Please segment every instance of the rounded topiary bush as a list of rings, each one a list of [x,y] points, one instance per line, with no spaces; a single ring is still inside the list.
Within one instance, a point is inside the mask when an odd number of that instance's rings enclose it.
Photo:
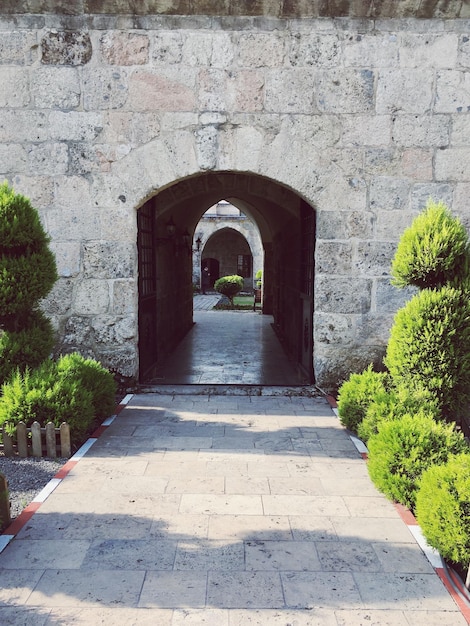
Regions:
[[[92,424],[94,415],[91,392],[84,388],[80,380],[74,380],[60,375],[54,362],[46,361],[35,369],[22,372],[18,371],[12,376],[9,382],[3,385],[0,400],[0,426],[7,422],[10,428],[16,426],[21,420],[29,427],[35,420],[44,426],[49,422],[53,422],[57,428],[65,421],[69,424],[71,432],[71,439],[74,444],[80,443]]]
[[[94,413],[95,418],[105,418],[110,416],[113,412],[115,408],[115,397],[117,386],[111,373],[98,362],[94,359],[86,358],[77,353],[73,353],[60,357],[57,363],[58,374],[71,380],[77,380],[85,389],[91,393]]]
[[[366,442],[374,435],[377,434],[379,425],[384,421],[389,421],[400,418],[404,415],[408,414],[420,417],[430,417],[437,420],[440,419],[441,415],[438,403],[434,397],[426,390],[414,392],[411,392],[408,388],[402,387],[377,392],[368,407],[364,418],[358,427],[358,434],[361,439]]]
[[[439,551],[443,557],[468,569],[470,562],[470,451],[455,456],[451,456],[446,463],[438,466],[432,466],[423,473],[419,490],[416,496],[416,512],[418,522],[428,543]]]
[[[381,423],[377,434],[372,436],[368,441],[369,459],[367,467],[375,486],[391,499],[413,509],[415,504],[415,499],[422,473],[432,465],[445,463],[451,454],[455,454],[468,450],[464,436],[454,430],[454,425],[436,421],[429,417],[417,417],[410,415],[405,415],[398,419]]]
[[[344,426],[353,432],[357,433],[359,426],[366,414],[367,409],[377,394],[385,392],[388,385],[388,375],[384,372],[376,372],[372,370],[372,364],[368,368],[361,373],[353,373],[341,386],[338,392],[338,401],[337,399],[339,419]]]
[[[396,386],[406,386],[412,391],[427,391],[436,398],[444,417],[457,420],[462,411],[467,408],[470,397],[470,299],[466,290],[446,286],[438,290],[424,290],[415,295],[404,307],[397,312],[390,336],[384,361]]]
[[[414,220],[410,227],[403,233],[397,248],[392,264],[393,283],[400,287],[414,285],[421,289],[426,288],[436,288],[448,283],[456,284],[468,276],[470,263],[469,242],[466,230],[458,218],[452,216],[447,207],[442,202],[436,203],[429,200],[426,210]]]
[[[215,290],[225,296],[229,298],[231,305],[233,305],[233,297],[243,289],[244,281],[242,277],[237,275],[231,275],[222,277],[215,281],[214,286]]]

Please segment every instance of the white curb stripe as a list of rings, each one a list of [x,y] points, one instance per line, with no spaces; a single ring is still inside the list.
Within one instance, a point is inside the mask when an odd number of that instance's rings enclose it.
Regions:
[[[121,405],[127,405],[130,400],[132,399],[133,395],[134,394],[128,394],[118,403]]]
[[[111,416],[102,422],[102,426],[108,426],[112,424],[116,417],[116,415],[113,415]]]
[[[97,438],[91,438],[86,441],[76,453],[71,457],[70,461],[75,461],[81,459],[88,451],[91,447],[97,440]]]
[[[368,454],[368,450],[363,441],[358,438],[354,436],[350,435],[350,438],[353,443],[359,452],[360,453]]]
[[[15,536],[13,535],[7,535],[3,534],[5,535],[0,535],[0,554]]]
[[[37,495],[31,502],[36,502],[43,503],[46,499],[55,489],[60,483],[62,479],[58,478],[53,478],[47,484]]]
[[[417,525],[406,525],[415,538],[416,541],[428,559],[431,564],[434,568],[444,568],[440,554],[433,548],[428,544],[422,532],[421,528]]]

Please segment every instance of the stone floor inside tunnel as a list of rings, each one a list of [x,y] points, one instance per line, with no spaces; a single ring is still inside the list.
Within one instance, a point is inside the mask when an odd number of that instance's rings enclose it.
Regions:
[[[240,385],[301,385],[301,381],[293,363],[288,358],[272,327],[273,317],[250,311],[219,311],[210,309],[212,296],[197,296],[195,300],[194,315],[194,326],[167,359],[158,366],[156,377],[145,383],[150,384],[217,384]]]

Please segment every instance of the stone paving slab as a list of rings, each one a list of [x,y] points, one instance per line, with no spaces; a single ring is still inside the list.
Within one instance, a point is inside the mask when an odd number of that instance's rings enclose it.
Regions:
[[[254,625],[383,626],[463,626],[466,621],[393,505],[376,490],[368,478],[366,464],[324,399],[316,397],[168,396],[160,394],[137,395],[63,480],[0,555],[0,624],[130,624],[242,626]]]

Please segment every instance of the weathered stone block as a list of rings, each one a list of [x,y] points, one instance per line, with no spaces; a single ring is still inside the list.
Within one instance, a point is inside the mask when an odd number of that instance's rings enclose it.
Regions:
[[[52,109],[73,109],[78,107],[80,103],[80,83],[79,76],[75,68],[56,67],[52,68],[38,68],[32,73],[31,80],[31,93],[34,104],[37,108]]]
[[[322,274],[351,274],[352,266],[352,247],[351,243],[319,241],[316,246],[315,263],[316,271]]]
[[[436,78],[436,97],[434,110],[439,113],[468,113],[470,110],[470,72],[447,70],[442,70],[437,73]]]
[[[373,314],[362,316],[356,320],[355,337],[357,344],[364,346],[383,346],[385,350],[388,341],[389,333],[393,323],[393,313]]]
[[[77,276],[80,272],[81,262],[80,252],[81,246],[80,242],[50,242],[50,249],[54,252],[59,276],[66,278]]]
[[[118,316],[127,316],[135,314],[137,303],[137,299],[136,286],[134,280],[123,280],[113,280],[111,287],[111,313]]]
[[[56,282],[46,298],[41,301],[41,308],[49,315],[65,315],[71,312],[73,289],[73,282],[71,279],[63,278],[59,278]]]
[[[30,101],[29,84],[29,73],[27,69],[11,67],[0,67],[0,83],[3,87],[0,90],[0,107],[4,108],[13,107],[27,107]]]
[[[372,242],[358,242],[357,249],[354,260],[353,267],[353,274],[372,276],[385,276],[390,274],[391,261],[395,253],[396,245],[387,241],[374,241]]]
[[[28,159],[30,172],[34,175],[50,175],[50,176],[67,173],[68,169],[68,149],[66,143],[56,143],[44,142],[42,143],[29,145],[27,148]]]
[[[263,109],[264,97],[264,77],[262,72],[249,70],[242,70],[233,74],[228,86],[231,92],[230,102],[233,102],[232,108],[238,112],[255,112]]]
[[[393,146],[389,148],[369,148],[365,150],[364,159],[364,169],[367,174],[375,176],[386,175],[391,176],[400,174],[401,162],[401,152]]]
[[[362,211],[316,211],[317,227],[317,236],[318,240],[325,239],[348,239],[352,238],[367,239],[372,237],[375,218],[373,213]]]
[[[413,185],[411,191],[411,203],[410,208],[414,211],[420,211],[424,210],[430,198],[436,202],[442,201],[449,207],[452,205],[453,191],[452,185],[445,183],[420,183]]]
[[[52,178],[41,176],[22,176],[18,175],[13,178],[12,182],[15,191],[29,198],[34,207],[40,210],[44,208],[48,207],[52,204],[54,195],[54,182]]]
[[[422,114],[430,111],[433,94],[433,71],[429,69],[417,70],[419,69],[406,69],[402,70],[388,69],[379,70],[377,86],[376,105],[376,109],[377,113],[395,113],[397,112]]]
[[[391,211],[389,210],[382,210],[377,212],[375,236],[380,239],[387,239],[390,241],[398,241],[404,231],[412,222],[416,215],[417,214],[410,211],[398,210]]]
[[[174,72],[166,69],[159,71],[152,71],[140,69],[133,72],[129,80],[129,97],[128,106],[132,109],[139,111],[192,111],[195,107],[195,95],[194,91],[196,78],[196,69],[185,68]]]
[[[253,68],[262,67],[282,67],[284,63],[286,43],[285,38],[280,36],[274,37],[272,34],[262,33],[241,34],[239,41],[239,52],[238,65],[241,67]]]
[[[459,183],[455,185],[455,189],[452,206],[450,203],[448,204],[452,207],[452,211],[459,216],[469,232],[470,232],[470,215],[469,210],[470,187],[470,183]]]
[[[87,32],[59,31],[54,30],[45,34],[42,38],[41,43],[41,60],[43,64],[50,65],[64,65],[77,66],[84,65],[89,62],[92,56],[92,47],[90,37]]]
[[[346,146],[387,146],[390,144],[391,132],[391,117],[387,115],[373,116],[356,115],[352,116],[342,116],[341,121],[343,126],[342,143]]]
[[[201,67],[210,66],[212,57],[213,47],[212,36],[204,32],[189,32],[185,34],[182,51],[182,64],[194,67]]]
[[[0,141],[5,143],[12,142],[44,141],[50,138],[49,133],[48,115],[45,113],[26,109],[22,110],[14,109],[6,109],[2,111],[0,118]],[[0,91],[0,98],[4,95]]]
[[[295,32],[290,39],[289,53],[288,58],[291,65],[299,67],[309,66],[321,68],[328,68],[340,65],[341,61],[341,46],[337,34],[324,34],[314,33],[306,34]]]
[[[100,213],[101,237],[107,241],[136,241],[136,225],[135,212],[131,207],[127,208],[122,208],[118,205],[111,208],[101,208]],[[120,205],[121,203],[118,199]]]
[[[346,66],[375,67],[396,67],[398,63],[398,54],[399,52],[398,37],[394,32],[382,33],[378,32],[372,33],[364,33],[350,32],[344,34],[344,57]]]
[[[92,319],[92,329],[93,327],[96,342],[105,345],[114,345],[118,346],[123,344],[136,337],[137,329],[137,324],[134,316],[126,316],[125,318],[102,316],[97,316]]]
[[[152,58],[155,64],[171,65],[180,63],[182,59],[183,41],[183,37],[180,32],[172,31],[163,31],[155,33],[153,37]]]
[[[83,274],[84,278],[107,279],[130,278],[134,276],[135,268],[134,247],[131,243],[107,242],[85,242],[83,245]]]
[[[211,66],[215,68],[227,69],[231,67],[234,61],[236,49],[236,45],[230,33],[217,32],[212,34],[212,49]]]
[[[410,33],[409,32],[400,34],[400,67],[423,68],[454,68],[457,60],[458,40],[457,34],[453,33],[426,34]]]
[[[437,181],[461,181],[465,182],[470,181],[470,148],[466,147],[452,148],[437,151],[435,157],[435,176]]]
[[[418,181],[427,181],[433,178],[433,161],[434,151],[430,149],[426,150],[417,148],[405,150],[402,155],[401,174],[405,177]]]
[[[338,179],[336,171],[332,174],[318,182],[321,189],[317,194],[315,198],[315,207],[324,211],[336,211],[340,210],[361,211],[365,210],[367,206],[367,186],[365,180],[361,178],[351,177],[346,179],[342,178]]]
[[[268,112],[285,113],[296,113],[311,114],[317,112],[314,95],[315,95],[314,73],[310,70],[306,70],[297,68],[290,70],[266,70],[266,85],[265,108]]]
[[[148,34],[127,32],[115,32],[113,33],[104,33],[100,39],[100,49],[103,60],[110,65],[119,65],[126,66],[147,64],[149,57],[149,39]]]
[[[407,146],[428,147],[426,146],[438,147],[447,146],[449,142],[449,137],[451,120],[449,116],[427,114],[429,115],[397,115],[393,116],[393,126],[392,135],[393,141],[398,145],[403,146]]]
[[[57,110],[49,111],[47,119],[50,128],[49,132],[52,139],[64,141],[85,141],[89,142],[93,141],[102,133],[105,122],[105,118],[102,112],[61,111]]]
[[[334,69],[330,71],[319,71],[316,80],[316,91],[315,100],[319,111],[333,113],[364,113],[373,110],[374,104],[375,77],[373,71],[368,69],[356,70]]]
[[[377,281],[376,294],[376,309],[378,313],[394,313],[404,306],[407,301],[417,292],[416,288],[409,287],[400,289],[391,284],[390,280],[381,279]]]
[[[315,287],[315,311],[325,313],[352,314],[365,313],[370,311],[371,303],[371,293],[372,281],[368,279],[353,277],[332,279],[330,276],[323,275],[319,275],[316,280]]]
[[[451,139],[450,143],[452,147],[459,146],[466,146],[470,145],[470,115],[465,115],[456,114],[452,116],[452,126]]]
[[[315,331],[314,333],[315,343],[319,342],[328,345],[341,345],[346,347],[354,343],[354,326],[351,316],[339,315],[332,314],[316,313],[315,318]]]
[[[80,315],[72,315],[67,319],[64,330],[63,337],[63,341],[66,345],[80,347],[84,348],[90,345],[92,334],[92,330],[89,317],[83,317]]]
[[[459,44],[458,65],[459,66],[466,69],[470,68],[470,34],[465,34],[461,35]]]
[[[87,279],[80,282],[74,287],[73,310],[79,315],[91,315],[102,314],[108,312],[109,306],[109,286],[108,281],[97,279]]]
[[[104,68],[87,68],[82,75],[83,106],[86,111],[121,108],[125,104],[128,94],[128,70],[120,68],[112,69]]]
[[[0,64],[11,65],[15,64],[22,65],[29,65],[35,61],[38,55],[37,48],[37,37],[35,31],[19,31],[3,32],[0,41]]]
[[[21,173],[29,173],[29,166],[27,154],[23,146],[15,144],[0,144],[0,173],[4,175],[6,174]]]
[[[409,181],[403,179],[383,176],[372,179],[370,187],[370,208],[374,210],[391,210],[406,209],[409,204],[409,197],[410,185]]]

